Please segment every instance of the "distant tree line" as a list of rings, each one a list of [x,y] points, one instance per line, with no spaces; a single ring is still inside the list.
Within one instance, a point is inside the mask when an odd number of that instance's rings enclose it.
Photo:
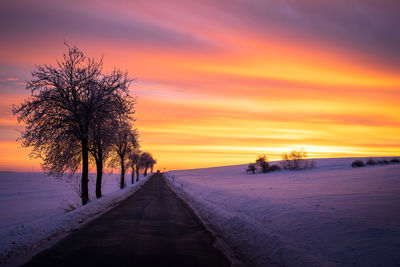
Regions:
[[[268,158],[264,155],[260,155],[262,156],[258,156],[255,162],[256,163],[250,163],[246,171],[253,174],[255,174],[258,168],[262,173],[265,173],[281,169],[281,167],[277,165],[270,165],[269,162]]]
[[[97,173],[96,180],[96,197],[99,198],[103,195],[101,189],[103,172],[105,164],[111,167],[119,166],[121,172],[120,185],[121,189],[125,187],[125,173],[128,166],[132,174],[132,183],[134,183],[134,173],[139,181],[139,172],[142,168],[146,176],[148,169],[153,170],[156,161],[150,153],[141,151],[138,140],[138,133],[134,126],[134,106],[137,100],[130,95],[129,87],[133,80],[128,75],[115,68],[111,73],[103,73],[103,59],[97,61],[93,58],[88,58],[76,46],[72,47],[66,44],[67,51],[55,67],[51,65],[37,66],[32,73],[33,79],[27,82],[26,88],[31,91],[31,96],[18,106],[13,106],[13,112],[17,117],[18,121],[25,124],[25,128],[21,135],[23,147],[33,147],[31,157],[42,159],[42,167],[46,174],[60,176],[66,173],[74,174],[81,168],[82,172],[79,191],[83,206],[89,201],[88,182],[89,162],[95,163]]]
[[[258,169],[263,173],[284,169],[291,170],[296,170],[312,168],[316,165],[314,161],[307,160],[307,153],[302,149],[300,150],[294,150],[288,153],[282,153],[281,156],[280,166],[275,164],[276,165],[270,165],[268,159],[265,155],[258,156],[255,163],[250,163],[247,168],[246,172],[254,174]]]
[[[352,162],[351,166],[354,168],[359,167],[363,167],[368,165],[372,166],[373,165],[383,165],[392,164],[396,164],[400,163],[400,160],[397,158],[393,158],[390,160],[385,159],[381,160],[375,160],[371,158],[368,158],[365,163],[361,160],[356,160]]]

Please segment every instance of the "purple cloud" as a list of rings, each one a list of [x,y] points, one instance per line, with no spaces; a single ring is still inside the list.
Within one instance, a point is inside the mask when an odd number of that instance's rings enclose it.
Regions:
[[[160,25],[138,19],[133,16],[128,18],[109,15],[108,10],[99,10],[94,7],[86,6],[78,2],[40,1],[6,1],[0,2],[0,23],[2,26],[1,32],[2,36],[13,41],[32,41],[46,37],[56,37],[70,39],[75,39],[74,37],[83,37],[94,38],[100,40],[109,40],[136,43],[171,48],[202,49],[213,49],[213,45],[197,38],[195,36],[182,33]]]
[[[232,18],[231,22],[248,30],[263,34],[283,36],[294,41],[310,40],[318,42],[324,42],[329,44],[347,48],[356,52],[361,52],[366,56],[382,62],[399,65],[400,59],[400,2],[396,0],[343,0],[327,1],[293,0],[282,1],[276,0],[263,1],[259,0],[227,0],[219,3],[219,8],[226,13],[230,13]]]

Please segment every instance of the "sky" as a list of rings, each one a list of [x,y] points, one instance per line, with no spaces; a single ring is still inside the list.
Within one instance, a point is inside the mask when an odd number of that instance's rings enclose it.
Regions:
[[[21,141],[16,140],[23,128],[12,114],[12,104],[19,104],[30,95],[25,85],[36,65],[55,64],[65,50],[64,41],[77,46],[90,57],[103,58],[105,71],[118,67],[136,80],[131,87],[132,94],[138,97],[136,108],[136,126],[139,130],[142,149],[150,151],[159,162],[157,168],[169,170],[251,163],[259,155],[266,154],[270,160],[279,159],[282,152],[304,148],[310,157],[400,156],[400,2],[396,0],[337,0],[333,1],[311,0],[268,0],[130,1],[126,0],[102,1],[1,0],[0,8],[0,170],[23,171],[40,171],[40,160],[29,158],[30,148],[21,148]]]

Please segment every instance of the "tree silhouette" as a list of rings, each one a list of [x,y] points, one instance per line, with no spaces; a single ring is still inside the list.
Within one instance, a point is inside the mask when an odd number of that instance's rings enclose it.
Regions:
[[[262,156],[258,156],[258,158],[256,160],[256,164],[261,167],[263,173],[269,172],[268,171],[269,164],[268,162],[268,158],[264,155]]]
[[[93,127],[102,128],[99,118],[108,113],[112,105],[126,101],[128,113],[133,111],[133,104],[128,93],[128,87],[131,81],[126,75],[116,71],[108,76],[102,74],[103,60],[97,61],[85,56],[83,52],[75,46],[71,47],[66,44],[67,52],[63,54],[63,59],[57,62],[57,68],[50,65],[37,66],[32,73],[33,79],[27,82],[27,89],[31,91],[31,96],[19,106],[13,106],[13,112],[17,117],[18,121],[26,124],[25,129],[22,133],[22,145],[26,147],[34,147],[31,156],[43,159],[43,170],[50,174],[61,175],[66,172],[75,173],[82,164],[81,193],[82,206],[89,201],[88,185],[89,151],[92,135],[95,131]]]
[[[148,152],[143,152],[141,156],[141,163],[144,168],[144,176],[147,176],[147,171],[151,164],[153,160],[153,159],[152,155]]]
[[[157,164],[157,160],[151,155],[152,157],[150,161],[150,165],[151,173],[153,173],[155,163],[156,164]]]
[[[282,160],[281,164],[284,169],[295,170],[301,169],[309,167],[313,167],[312,166],[308,166],[305,161],[305,160],[307,156],[306,150],[303,149],[299,150],[294,150],[289,153],[284,153],[283,152],[281,156]]]
[[[130,97],[128,89],[131,80],[127,78],[127,75],[115,69],[112,73],[103,76],[102,80],[98,81],[98,90],[96,90],[96,102],[99,107],[95,113],[92,125],[90,129],[90,135],[89,150],[95,160],[97,173],[96,182],[96,197],[99,198],[102,196],[101,189],[103,169],[104,162],[108,157],[112,149],[112,145],[114,140],[115,132],[119,125],[117,118],[133,114],[134,112],[133,108],[135,100]]]
[[[76,171],[77,152],[78,146],[81,151],[82,168],[81,189],[82,205],[88,203],[88,151],[89,131],[94,111],[91,99],[91,90],[95,85],[101,71],[102,61],[98,62],[86,58],[82,52],[75,47],[68,47],[68,51],[63,56],[63,61],[58,62],[58,68],[51,66],[39,66],[32,72],[33,80],[27,83],[27,89],[31,89],[31,96],[22,105],[13,107],[13,112],[17,115],[18,119],[26,124],[25,130],[22,134],[23,146],[33,146],[32,156],[43,158],[48,170],[60,174],[66,171]],[[74,163],[70,168],[68,160]],[[72,144],[66,142],[63,140],[69,140]],[[59,164],[63,161],[67,164]]]
[[[256,169],[256,167],[254,163],[250,163],[248,166],[247,170],[245,171],[248,172],[252,172],[252,174],[254,174]]]
[[[133,148],[130,152],[128,156],[128,166],[130,167],[131,171],[131,183],[133,184],[135,181],[134,177],[135,173],[135,171],[137,176],[136,181],[140,181],[139,180],[140,160],[141,152],[138,146],[136,141],[136,147]]]
[[[114,162],[119,161],[120,171],[121,169],[120,187],[122,190],[125,186],[125,172],[128,156],[131,150],[136,147],[132,144],[137,144],[138,135],[136,130],[132,129],[132,122],[130,118],[125,117],[121,117],[118,121],[118,126],[115,130],[114,138],[112,146],[115,154]]]

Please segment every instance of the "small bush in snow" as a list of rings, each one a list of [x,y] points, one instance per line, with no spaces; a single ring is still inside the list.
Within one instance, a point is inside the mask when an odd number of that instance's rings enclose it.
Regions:
[[[262,156],[258,156],[257,160],[256,158],[256,163],[261,169],[263,173],[266,173],[267,172],[269,167],[268,158],[264,155]]]
[[[400,160],[398,158],[394,158],[389,161],[392,163],[400,163]]]
[[[357,160],[355,161],[350,165],[354,168],[357,167],[364,167],[365,165],[365,163],[364,162],[360,160]]]
[[[254,163],[250,163],[248,166],[248,167],[246,171],[247,173],[252,172],[252,174],[254,174],[256,169],[256,167]]]
[[[376,162],[372,159],[368,159],[366,163],[368,164],[366,165],[376,165]]]
[[[313,161],[306,160],[307,154],[307,152],[303,149],[297,151],[295,150],[291,151],[290,153],[286,153],[286,152],[281,154],[282,162],[281,160],[281,165],[283,169],[294,170],[306,169],[315,167],[315,162]]]
[[[268,168],[268,172],[281,170],[281,167],[277,165],[272,165]]]

